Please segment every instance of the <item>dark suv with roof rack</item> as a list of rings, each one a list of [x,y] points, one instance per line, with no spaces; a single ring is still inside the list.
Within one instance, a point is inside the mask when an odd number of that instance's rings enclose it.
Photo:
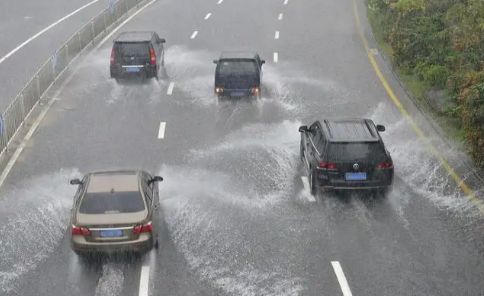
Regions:
[[[301,159],[307,169],[310,188],[312,194],[316,194],[319,188],[328,189],[376,189],[384,193],[392,186],[394,172],[392,159],[383,142],[379,133],[385,131],[385,127],[381,125],[375,125],[371,119],[347,119],[343,120],[329,120],[317,121],[308,127],[300,126],[301,140],[300,149]]]
[[[141,75],[142,78],[146,78],[155,77],[157,80],[160,67],[164,66],[164,47],[165,39],[159,38],[158,34],[154,32],[148,32],[139,31],[135,32],[123,32],[114,40],[110,60],[110,72],[111,78],[117,79],[131,75]]]
[[[261,95],[261,88],[262,66],[265,62],[257,53],[245,52],[223,52],[218,60],[213,60],[216,65],[215,78],[215,86],[214,90],[216,95],[220,98],[228,97],[232,98],[239,97],[252,97],[259,98]]]

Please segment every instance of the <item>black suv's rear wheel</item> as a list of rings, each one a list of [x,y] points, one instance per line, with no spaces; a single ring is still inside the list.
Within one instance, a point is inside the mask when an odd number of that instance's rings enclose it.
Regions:
[[[318,191],[318,189],[316,177],[316,172],[312,169],[310,169],[309,180],[310,193],[314,196],[316,196]]]

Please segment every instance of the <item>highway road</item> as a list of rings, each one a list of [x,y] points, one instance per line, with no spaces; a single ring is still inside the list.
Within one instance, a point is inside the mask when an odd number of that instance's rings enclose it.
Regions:
[[[83,0],[63,1],[59,0],[41,1],[18,0],[14,1],[1,1],[0,6],[0,78],[2,89],[0,96],[0,110],[4,111],[8,105],[45,61],[72,35],[92,18],[109,5],[109,0]]]
[[[62,85],[47,94],[55,101],[0,188],[0,295],[245,295],[484,295],[484,241],[483,214],[474,203],[465,197],[419,136],[410,122],[389,98],[373,68],[358,32],[362,31],[371,48],[375,48],[368,30],[363,3],[358,2],[356,9],[363,23],[358,27],[352,1],[241,0],[157,0],[118,30],[156,30],[167,42],[163,79],[117,83],[109,78],[110,39],[81,59]],[[75,188],[68,184],[68,179],[89,171],[140,167],[164,177],[160,190],[164,222],[160,249],[139,257],[122,257],[81,260],[70,250],[67,226]],[[396,177],[393,190],[387,198],[377,198],[358,193],[339,195],[324,193],[316,198],[310,197],[299,161],[299,126],[326,117],[368,117],[386,126],[387,130],[382,136],[394,160]],[[267,62],[263,67],[263,98],[255,102],[218,102],[213,93],[214,59],[224,50],[255,49]],[[432,124],[411,102],[376,51],[372,51],[381,70],[406,110],[439,151],[473,188],[477,199],[483,199],[484,184],[467,171],[465,155],[442,139]]]

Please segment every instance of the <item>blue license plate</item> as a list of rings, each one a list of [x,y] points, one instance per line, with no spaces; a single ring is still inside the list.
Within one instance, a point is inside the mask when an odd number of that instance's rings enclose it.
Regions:
[[[127,72],[134,73],[136,73],[140,71],[140,68],[138,67],[129,67],[125,68]]]
[[[243,96],[246,94],[243,92],[233,92],[232,91],[231,96],[238,97]]]
[[[367,173],[365,172],[358,172],[356,173],[346,173],[345,175],[345,179],[348,181],[358,181],[367,180]]]
[[[103,237],[121,237],[123,234],[122,230],[112,229],[108,230],[101,230],[100,232],[100,236]]]

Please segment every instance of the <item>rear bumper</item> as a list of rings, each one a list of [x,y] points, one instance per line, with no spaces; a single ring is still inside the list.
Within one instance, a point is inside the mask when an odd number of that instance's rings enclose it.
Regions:
[[[393,182],[393,171],[388,171],[377,175],[377,177],[370,180],[360,181],[350,181],[340,178],[334,178],[329,175],[319,175],[318,180],[318,186],[324,189],[345,190],[365,190],[384,189],[392,186]]]
[[[119,65],[111,65],[110,68],[110,74],[111,78],[120,78],[132,76],[136,76],[142,74],[147,76],[148,77],[154,76],[156,72],[156,65],[139,65],[139,71],[137,72],[130,72],[129,68],[136,68],[134,67]]]
[[[106,253],[129,252],[142,252],[149,251],[153,246],[153,238],[152,234],[146,233],[141,233],[139,238],[135,240],[114,242],[113,241],[107,242],[90,242],[86,240],[83,236],[71,236],[71,248],[77,253]]]
[[[251,89],[225,89],[221,92],[214,92],[219,96],[217,97],[236,98],[252,97],[256,96],[252,93]]]

